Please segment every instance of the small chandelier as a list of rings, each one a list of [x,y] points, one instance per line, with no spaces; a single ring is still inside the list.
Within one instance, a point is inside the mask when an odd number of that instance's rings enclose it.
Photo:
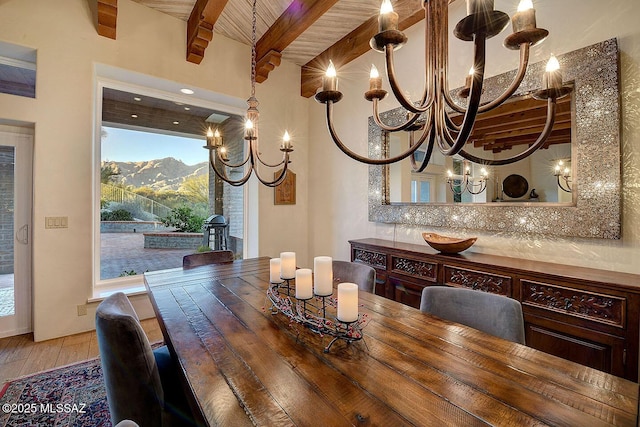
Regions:
[[[500,33],[509,23],[509,15],[494,10],[494,0],[467,0],[467,16],[458,23],[454,30],[454,36],[465,41],[473,41],[474,47],[473,67],[462,93],[468,100],[466,107],[458,105],[451,97],[448,79],[448,0],[421,0],[425,13],[425,88],[420,100],[414,104],[405,95],[396,78],[393,53],[407,42],[407,37],[398,28],[398,14],[394,12],[390,0],[383,0],[378,18],[379,32],[371,39],[370,44],[374,50],[384,53],[386,58],[386,72],[393,94],[402,107],[408,111],[407,120],[398,126],[391,126],[383,123],[379,115],[379,101],[386,97],[387,91],[382,88],[382,81],[376,69],[372,67],[368,89],[363,96],[373,103],[373,116],[376,123],[382,130],[389,132],[409,131],[409,148],[398,155],[374,159],[351,151],[341,140],[335,130],[333,122],[333,105],[341,100],[343,95],[338,89],[338,82],[334,65],[330,62],[321,90],[316,93],[315,100],[326,105],[326,119],[329,133],[338,148],[354,160],[371,165],[387,165],[410,157],[413,170],[421,173],[428,164],[435,145],[446,156],[458,155],[471,162],[487,165],[505,165],[524,159],[543,146],[553,128],[556,110],[556,100],[570,93],[571,88],[563,84],[558,62],[552,55],[543,77],[541,89],[534,92],[533,98],[547,102],[547,117],[545,125],[537,140],[521,153],[508,158],[496,160],[477,157],[464,149],[473,129],[477,115],[487,112],[501,105],[516,92],[524,77],[528,64],[530,47],[539,43],[547,37],[548,31],[536,27],[535,12],[531,0],[522,0],[512,19],[513,33],[506,37],[504,44],[508,49],[520,51],[520,61],[518,71],[512,83],[500,96],[488,103],[481,105],[486,60],[485,56],[486,40]],[[447,109],[465,115],[462,123],[457,125],[450,119]],[[419,163],[413,154],[426,143],[424,159]]]
[[[289,154],[294,150],[289,135],[286,130],[279,149],[283,154],[281,162],[274,164],[270,164],[263,161],[260,156],[258,137],[258,126],[259,112],[257,108],[259,103],[255,96],[256,74],[256,23],[257,17],[256,0],[253,0],[252,19],[251,88],[251,97],[247,100],[248,108],[245,123],[244,138],[247,142],[248,148],[247,153],[243,160],[237,163],[230,162],[227,148],[218,129],[213,130],[209,128],[206,135],[207,144],[203,148],[209,150],[209,159],[212,169],[219,178],[233,186],[240,186],[246,183],[254,171],[259,181],[266,186],[275,187],[282,183],[285,179],[289,163]],[[272,181],[261,176],[258,169],[260,164],[268,168],[274,168],[283,167]],[[228,176],[227,170],[239,169],[245,170],[244,175],[238,179],[232,179]]]
[[[456,175],[450,170],[447,171],[447,182],[451,191],[456,195],[460,195],[466,191],[471,194],[476,195],[482,193],[486,189],[488,178],[488,171],[483,167],[480,171],[480,177],[476,178],[471,175],[471,168],[468,161],[464,161],[463,168],[463,175]]]
[[[557,184],[560,189],[566,192],[571,193],[572,191],[571,172],[570,168],[566,167],[561,159],[557,163],[554,169],[554,174],[557,180]]]

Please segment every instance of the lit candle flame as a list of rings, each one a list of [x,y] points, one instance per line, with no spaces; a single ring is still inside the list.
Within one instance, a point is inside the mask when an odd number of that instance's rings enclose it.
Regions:
[[[453,174],[451,170],[447,170],[447,174],[449,178],[452,178],[453,176]]]
[[[219,138],[221,135],[218,129],[216,128],[215,132],[213,136],[217,138]],[[209,128],[209,132],[211,131]]]
[[[393,8],[390,0],[384,0],[381,5],[380,12],[380,14],[384,14],[388,13],[393,12]]]
[[[326,72],[326,76],[329,77],[336,77],[337,73],[334,65],[332,61],[330,59],[329,65]]]
[[[556,57],[552,54],[546,66],[546,71],[549,72],[553,72],[559,70],[560,66],[558,61]]]
[[[473,76],[475,74],[475,70],[474,67],[471,67],[469,71],[469,76]]]
[[[517,8],[517,12],[523,12],[528,10],[533,9],[533,5],[532,0],[521,0]]]
[[[208,138],[210,138],[214,136],[212,129],[209,127],[207,131],[206,136]]]
[[[289,136],[288,131],[285,131],[283,138],[283,142],[288,143],[290,140],[290,134]]]
[[[370,78],[377,78],[379,77],[379,73],[376,67],[372,64],[370,72]]]
[[[488,170],[487,172],[486,168],[481,168],[481,175],[485,176],[485,178],[488,174]]]
[[[252,130],[254,126],[252,121],[249,119],[247,119],[245,123],[245,129],[248,130]]]

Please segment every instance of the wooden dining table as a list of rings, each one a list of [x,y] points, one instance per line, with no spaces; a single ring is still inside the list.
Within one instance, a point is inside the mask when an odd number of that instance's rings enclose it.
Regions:
[[[266,292],[269,285],[269,258],[254,258],[223,264],[149,272],[144,274],[147,290],[168,346],[179,362],[196,413],[204,424],[214,426],[331,426],[364,425],[469,426],[484,425],[507,426],[636,426],[638,422],[638,384],[519,344],[510,342],[462,325],[440,319],[408,306],[365,292],[359,292],[360,313],[368,317],[363,339],[349,343],[340,339],[327,354],[323,350],[332,337],[315,333],[289,319],[281,313],[272,314]]]

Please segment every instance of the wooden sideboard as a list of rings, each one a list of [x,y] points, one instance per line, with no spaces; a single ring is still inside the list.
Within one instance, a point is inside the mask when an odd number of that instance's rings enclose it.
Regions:
[[[350,240],[352,261],[363,262],[375,268],[377,273],[376,294],[419,308],[422,289],[427,286],[440,285],[464,287],[503,295],[521,301],[524,316],[527,346],[637,382],[640,323],[640,275],[578,267],[470,252],[452,255],[439,253],[427,246],[394,242],[378,239]]]

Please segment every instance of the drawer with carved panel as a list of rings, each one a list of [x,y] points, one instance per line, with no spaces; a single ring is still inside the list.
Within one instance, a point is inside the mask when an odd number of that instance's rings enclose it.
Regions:
[[[358,248],[354,248],[352,251],[352,261],[356,261],[364,263],[378,269],[385,270],[387,269],[387,258],[385,254],[383,254]]]
[[[479,271],[462,268],[449,265],[444,265],[444,284],[451,286],[458,286],[506,296],[512,296],[512,277],[488,273],[483,271]]]
[[[569,316],[576,317],[602,323],[620,328],[624,328],[626,324],[626,299],[622,297],[600,293],[593,292],[552,284],[538,282],[522,278],[522,304],[526,306],[535,307]]]
[[[438,275],[438,264],[436,263],[423,260],[418,260],[402,257],[391,256],[391,271],[395,273],[399,273],[431,282],[436,282]]]

